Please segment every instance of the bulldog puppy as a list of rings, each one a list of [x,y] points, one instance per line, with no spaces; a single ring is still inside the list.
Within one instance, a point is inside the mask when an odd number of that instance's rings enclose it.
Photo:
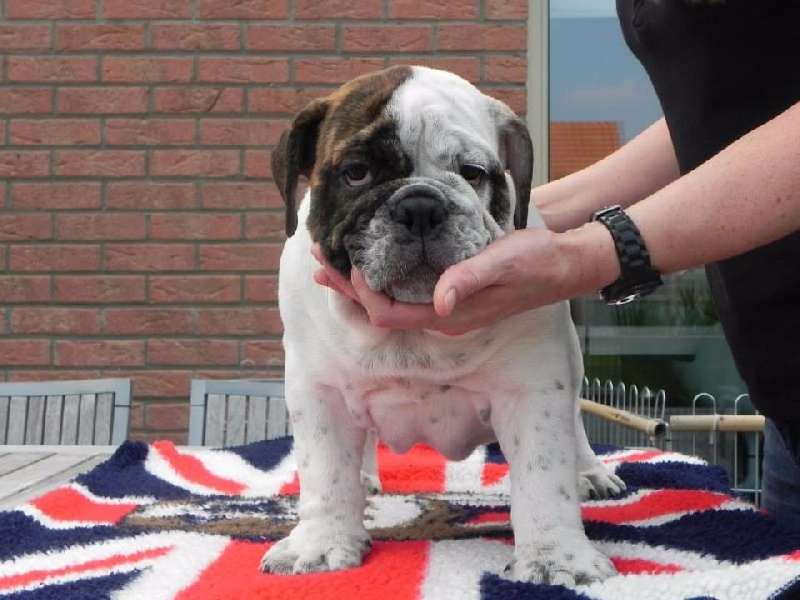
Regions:
[[[369,286],[404,302],[431,303],[435,281],[446,268],[473,255],[516,227],[544,225],[529,204],[533,156],[526,126],[506,105],[485,95],[455,74],[419,67],[400,66],[354,79],[327,98],[316,100],[299,113],[273,153],[273,173],[286,204],[287,240],[280,264],[279,304],[285,328],[286,398],[293,426],[300,481],[299,524],[265,554],[260,567],[266,572],[288,574],[342,569],[359,566],[371,543],[363,522],[365,487],[377,487],[374,432],[396,452],[405,452],[417,442],[430,445],[452,460],[464,459],[479,445],[498,440],[510,466],[514,558],[506,571],[515,580],[572,585],[598,581],[616,573],[610,561],[590,544],[582,527],[579,492],[601,496],[618,492],[624,484],[606,471],[589,447],[579,415],[578,393],[582,379],[582,356],[566,302],[548,306],[457,337],[430,331],[389,330],[371,326],[362,306],[313,282],[316,265],[309,248],[318,241],[330,263],[348,277],[353,266],[363,271]],[[300,174],[308,178],[310,187],[297,213],[294,199]]]

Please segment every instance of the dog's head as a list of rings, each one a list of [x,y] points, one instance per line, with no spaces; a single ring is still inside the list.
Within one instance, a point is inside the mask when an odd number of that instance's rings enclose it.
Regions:
[[[490,242],[513,229],[526,227],[533,161],[531,141],[526,126],[506,105],[485,95],[455,74],[426,68],[401,66],[370,74],[351,81],[326,98],[315,100],[299,113],[281,139],[272,156],[273,175],[286,204],[286,231],[291,236],[297,227],[295,199],[299,175],[305,175],[310,181],[311,205],[307,225],[312,239],[320,244],[327,259],[347,277],[353,265],[362,270],[369,286],[405,302],[430,303],[437,278],[446,268],[481,251]]]

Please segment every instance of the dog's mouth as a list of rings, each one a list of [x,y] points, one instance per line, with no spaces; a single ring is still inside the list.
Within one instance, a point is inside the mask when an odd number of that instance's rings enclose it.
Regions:
[[[373,252],[361,253],[355,257],[353,264],[363,272],[368,285],[374,290],[383,292],[398,301],[416,304],[432,303],[434,290],[439,278],[447,268],[477,253],[483,246],[465,245],[463,239],[456,235],[448,235],[429,243],[398,241],[389,236],[372,247]]]
[[[443,271],[426,264],[420,264],[413,268],[404,276],[400,276],[386,283],[383,291],[388,295],[398,301],[416,304],[432,303],[434,290],[439,277]]]
[[[351,264],[362,271],[370,289],[383,292],[398,301],[417,304],[431,303],[438,279],[447,268],[479,252],[492,240],[492,233],[486,227],[482,214],[470,203],[459,198],[456,191],[442,184],[417,181],[396,190],[378,208],[363,228],[343,236]]]

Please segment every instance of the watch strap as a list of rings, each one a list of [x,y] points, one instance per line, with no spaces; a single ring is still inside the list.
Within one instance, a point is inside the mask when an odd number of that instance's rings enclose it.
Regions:
[[[593,213],[591,220],[601,222],[610,232],[615,245],[620,266],[621,275],[616,281],[600,290],[601,297],[609,304],[618,304],[627,302],[651,293],[663,283],[659,272],[652,267],[649,252],[640,231],[634,222],[619,205],[607,207]]]

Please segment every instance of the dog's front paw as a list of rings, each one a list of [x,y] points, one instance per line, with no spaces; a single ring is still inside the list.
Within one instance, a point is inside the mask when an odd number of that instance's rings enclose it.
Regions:
[[[340,570],[359,566],[371,545],[370,538],[363,526],[346,529],[331,520],[326,522],[308,521],[299,523],[287,537],[277,543],[265,553],[260,564],[261,571],[277,574],[296,574]]]
[[[610,472],[603,463],[598,463],[596,466],[580,473],[578,485],[580,500],[600,499],[607,498],[618,494],[626,489],[624,481],[615,474]]]
[[[593,547],[588,540],[576,531],[564,531],[562,534],[526,547],[516,548],[514,558],[504,572],[512,579],[540,584],[563,585],[570,587],[602,581],[616,574],[616,570],[609,559]],[[573,539],[580,535],[580,539]]]

